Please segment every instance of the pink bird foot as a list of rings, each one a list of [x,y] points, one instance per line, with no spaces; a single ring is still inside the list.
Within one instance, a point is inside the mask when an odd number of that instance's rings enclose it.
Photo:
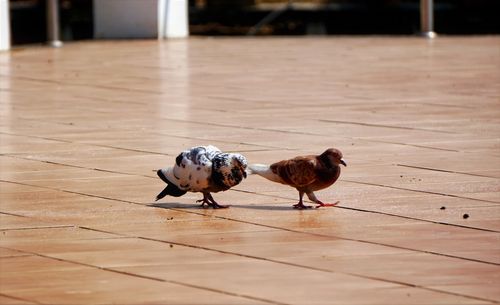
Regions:
[[[340,202],[338,201],[334,203],[325,203],[318,201],[320,202],[316,202],[318,205],[314,208],[327,207],[331,207],[335,206]]]
[[[294,205],[293,206],[294,209],[301,209],[299,210],[305,209],[312,208],[312,206],[307,206],[305,205],[301,202],[298,203]]]

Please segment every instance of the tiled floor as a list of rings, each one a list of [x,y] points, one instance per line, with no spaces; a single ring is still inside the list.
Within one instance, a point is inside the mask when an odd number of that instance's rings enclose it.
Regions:
[[[164,41],[106,41],[66,44],[63,48],[27,47],[0,54],[0,304],[488,304],[500,302],[500,37],[440,37],[432,42],[420,38],[334,37],[318,38],[214,39],[210,38]],[[253,163],[269,163],[302,154],[320,153],[329,146],[341,149],[348,164],[336,185],[317,194],[326,201],[341,201],[338,207],[298,211],[290,207],[299,199],[296,190],[252,176],[232,190],[214,195],[219,202],[232,205],[226,210],[200,209],[195,202],[201,194],[189,194],[180,198],[167,197],[155,204],[154,197],[164,186],[153,170],[172,164],[180,150],[201,144],[212,144],[228,151],[240,151]]]

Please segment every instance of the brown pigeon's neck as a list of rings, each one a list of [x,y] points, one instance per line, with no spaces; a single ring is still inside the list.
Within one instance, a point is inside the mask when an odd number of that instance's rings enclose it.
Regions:
[[[330,160],[327,155],[323,153],[324,154],[322,154],[318,156],[318,160],[323,164],[328,167],[334,167],[334,164],[331,163]]]

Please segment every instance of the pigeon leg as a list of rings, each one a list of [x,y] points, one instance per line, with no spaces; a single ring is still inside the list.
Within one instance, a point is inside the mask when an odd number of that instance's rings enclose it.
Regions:
[[[208,205],[213,206],[211,207],[215,209],[222,208],[227,208],[230,206],[226,205],[221,205],[219,204],[215,201],[210,193],[207,194],[207,195],[210,202],[210,204]]]
[[[308,192],[307,195],[309,199],[317,204],[316,208],[323,207],[330,207],[335,206],[340,202],[338,201],[334,203],[324,203],[318,199],[317,198],[313,192]]]
[[[201,207],[205,208],[205,204],[208,204],[206,205],[215,209],[223,208],[227,208],[230,206],[225,205],[221,205],[216,202],[213,198],[210,193],[203,193],[204,197],[203,199],[196,201],[198,202],[202,202]]]
[[[337,205],[340,201],[338,201],[334,203],[324,203],[320,201],[315,203],[319,204],[314,208],[327,207],[332,207]]]
[[[201,202],[201,203],[200,207],[205,208],[206,208],[205,205],[206,203],[208,207],[209,206],[211,205],[211,204],[207,196],[207,194],[203,193],[203,199],[198,200],[195,202]]]
[[[299,192],[299,202],[296,204],[292,206],[296,209],[303,209],[312,208],[312,206],[307,206],[303,204],[303,198],[304,192],[300,191]]]

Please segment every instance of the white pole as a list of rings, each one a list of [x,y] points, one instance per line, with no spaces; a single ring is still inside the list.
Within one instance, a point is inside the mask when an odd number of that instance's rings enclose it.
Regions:
[[[0,51],[5,50],[9,50],[11,45],[10,36],[10,28],[9,5],[9,0],[0,0]]]
[[[158,39],[167,38],[181,38],[189,36],[188,25],[188,0],[158,0]]]

